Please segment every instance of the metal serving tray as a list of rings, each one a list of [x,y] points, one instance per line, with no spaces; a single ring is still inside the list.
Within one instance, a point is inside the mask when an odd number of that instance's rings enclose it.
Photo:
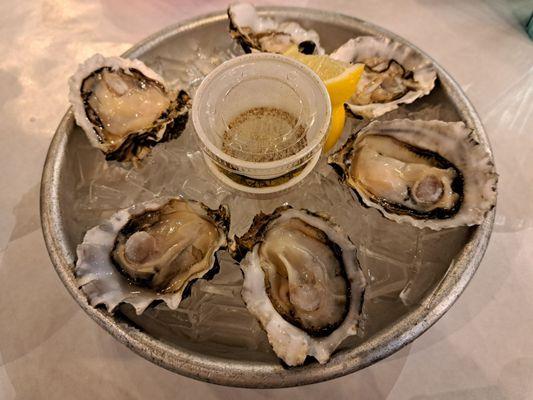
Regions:
[[[76,258],[75,251],[84,231],[95,224],[76,213],[72,205],[79,193],[71,166],[88,145],[84,136],[75,125],[73,114],[69,109],[61,122],[51,143],[43,173],[41,192],[41,216],[44,235],[50,256],[60,278],[69,292],[90,317],[122,343],[140,355],[158,365],[183,375],[218,384],[247,387],[283,387],[309,384],[349,374],[388,356],[418,337],[440,318],[460,295],[474,274],[487,247],[495,214],[493,209],[480,226],[461,230],[457,234],[461,245],[449,249],[446,265],[428,291],[413,306],[403,308],[402,312],[360,338],[341,347],[324,366],[314,362],[295,368],[286,368],[270,353],[264,357],[248,356],[246,352],[232,355],[226,351],[218,351],[216,342],[196,346],[192,340],[180,337],[174,338],[150,328],[151,322],[123,309],[112,316],[102,308],[94,308],[88,304],[84,293],[78,288],[73,270]],[[173,25],[149,37],[126,52],[125,56],[152,63],[157,55],[173,53],[177,57],[190,51],[190,42],[195,41],[201,46],[228,48],[233,45],[227,32],[228,24],[226,13],[216,13]],[[364,34],[387,36],[419,50],[403,39],[386,30],[355,18],[329,12],[299,8],[269,7],[260,9],[263,15],[300,21],[305,27],[311,27],[319,32],[323,47],[329,52],[352,37]],[[436,62],[439,84],[432,93],[409,107],[414,110],[422,104],[430,102],[444,104],[450,120],[462,120],[477,133],[480,143],[490,151],[490,145],[478,116],[458,85]],[[383,219],[384,226],[395,229],[391,222]]]

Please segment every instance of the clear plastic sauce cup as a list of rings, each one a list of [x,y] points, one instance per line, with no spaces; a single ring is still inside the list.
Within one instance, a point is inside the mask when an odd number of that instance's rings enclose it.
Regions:
[[[197,91],[193,102],[192,119],[202,152],[216,165],[227,172],[259,180],[276,178],[300,169],[321,151],[329,126],[331,115],[330,100],[324,84],[312,70],[295,60],[280,55],[267,53],[255,53],[238,57],[220,65],[204,79]]]

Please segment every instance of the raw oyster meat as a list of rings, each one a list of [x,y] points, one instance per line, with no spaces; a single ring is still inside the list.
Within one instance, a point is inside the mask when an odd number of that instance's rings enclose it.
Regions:
[[[490,154],[477,141],[471,129],[467,128],[463,122],[452,122],[399,119],[388,121],[374,121],[350,138],[340,150],[329,158],[329,162],[341,176],[342,181],[352,188],[364,205],[378,209],[386,218],[399,222],[407,222],[419,228],[427,227],[436,230],[460,226],[480,225],[487,212],[495,206],[497,176]]]
[[[356,92],[346,104],[354,114],[371,119],[382,115],[397,108],[401,104],[412,103],[418,98],[430,93],[435,84],[436,72],[431,61],[411,48],[389,38],[370,36],[362,36],[350,40],[331,54],[331,58],[346,62],[365,64],[365,70],[358,84]]]
[[[75,271],[79,285],[86,294],[91,305],[104,304],[111,313],[119,303],[123,302],[131,304],[139,315],[155,300],[163,300],[172,310],[177,308],[187,287],[196,279],[209,277],[216,272],[217,266],[215,255],[216,251],[226,246],[229,223],[228,207],[222,206],[217,210],[213,210],[198,202],[181,198],[165,198],[136,205],[115,213],[110,219],[88,231],[77,249],[77,260]]]
[[[260,321],[276,354],[289,366],[301,365],[309,354],[322,363],[328,362],[331,354],[346,337],[356,334],[360,322],[364,291],[366,283],[357,259],[355,246],[341,229],[325,217],[305,210],[298,210],[284,205],[269,215],[259,214],[246,234],[237,239],[233,249],[238,259],[244,256],[240,264],[244,274],[242,297],[249,311]]]
[[[230,4],[227,11],[230,22],[230,34],[243,48],[248,53],[254,50],[264,52],[283,53],[295,44],[299,46],[300,51],[307,54],[324,54],[324,50],[320,46],[320,42],[319,35],[313,30],[307,30],[295,22],[291,21],[283,22],[279,22],[273,19],[265,17],[259,17],[254,6],[245,2]]]
[[[158,143],[177,138],[187,124],[190,99],[184,90],[175,91],[166,87],[161,77],[139,60],[131,60],[118,57],[104,57],[98,53],[80,65],[77,71],[69,80],[69,100],[72,105],[77,124],[83,129],[92,145],[100,149],[105,155],[107,160],[128,161],[140,160],[150,152],[150,148]]]

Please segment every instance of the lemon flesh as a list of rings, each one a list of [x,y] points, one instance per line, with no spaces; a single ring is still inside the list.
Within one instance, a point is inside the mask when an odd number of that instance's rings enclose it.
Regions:
[[[357,84],[364,70],[364,64],[351,64],[331,59],[328,55],[308,55],[298,52],[297,46],[292,46],[284,55],[302,62],[316,73],[324,83],[329,94],[332,107],[332,118],[327,138],[324,147],[324,151],[328,151],[335,144],[343,130],[346,116],[343,104],[352,97],[356,90]]]

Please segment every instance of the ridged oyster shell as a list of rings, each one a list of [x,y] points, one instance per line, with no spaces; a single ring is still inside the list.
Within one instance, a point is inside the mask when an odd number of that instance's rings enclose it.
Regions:
[[[190,104],[190,97],[184,90],[175,91],[168,88],[161,77],[139,60],[133,60],[116,57],[104,57],[97,53],[80,65],[77,71],[69,80],[69,98],[77,124],[83,129],[92,145],[104,153],[107,160],[128,161],[140,160],[149,153],[151,148],[158,143],[167,141],[178,137],[187,123]]]
[[[77,260],[75,272],[79,286],[86,293],[89,303],[94,306],[102,304],[111,312],[121,303],[130,303],[139,315],[155,300],[163,300],[170,309],[176,309],[188,287],[195,279],[211,277],[219,269],[215,256],[216,251],[226,246],[229,221],[229,214],[226,206],[222,206],[217,210],[213,210],[198,202],[179,198],[163,198],[139,204],[117,212],[102,224],[89,230],[77,250]]]
[[[361,36],[350,40],[332,53],[330,57],[340,61],[365,64],[365,70],[358,84],[356,92],[347,103],[348,107],[354,114],[370,119],[376,118],[397,108],[401,104],[408,104],[425,95],[429,94],[435,85],[436,72],[431,61],[411,48],[389,38],[372,36]]]
[[[476,139],[472,130],[466,127],[463,122],[452,122],[399,119],[388,121],[374,121],[352,136],[342,148],[327,160],[340,175],[342,181],[354,190],[362,204],[378,209],[386,218],[399,222],[409,223],[416,227],[438,230],[460,226],[480,225],[488,211],[495,207],[497,176],[490,154]]]
[[[254,6],[245,2],[238,2],[230,5],[227,11],[230,22],[230,33],[235,40],[243,47],[244,51],[248,53],[254,50],[264,52],[283,53],[293,45],[301,45],[301,51],[310,54],[314,53],[319,54],[324,54],[324,50],[320,46],[320,38],[316,31],[305,29],[297,23],[292,21],[280,22],[270,18],[264,17],[259,17]]]
[[[355,246],[341,229],[324,216],[285,206],[277,209],[270,215],[260,214],[256,216],[248,232],[236,241],[237,258],[244,256],[241,262],[241,268],[244,274],[242,297],[249,311],[260,321],[277,356],[290,366],[301,365],[309,355],[323,363],[327,362],[334,351],[345,338],[357,334],[366,283],[357,259]]]

